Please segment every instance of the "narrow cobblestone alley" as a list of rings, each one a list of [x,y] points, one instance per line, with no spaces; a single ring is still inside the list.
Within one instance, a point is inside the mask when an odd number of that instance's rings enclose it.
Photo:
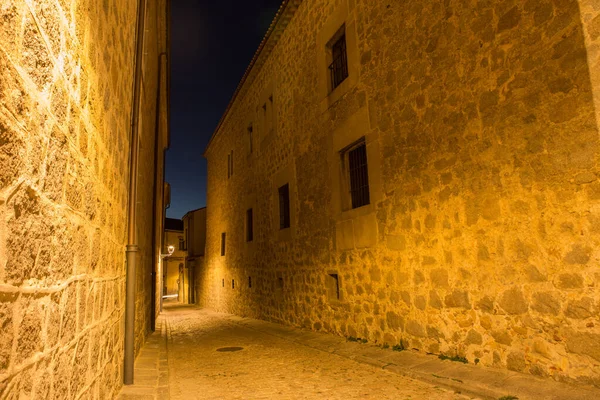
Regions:
[[[345,338],[212,311],[191,306],[172,303],[167,304],[158,321],[156,332],[150,336],[136,361],[135,384],[122,389],[118,400],[244,399],[498,399],[505,395],[518,395],[519,400],[598,399],[598,391],[587,388],[579,388],[553,381],[538,379],[511,371],[500,371],[448,361],[410,351],[397,352],[367,344],[347,342]]]
[[[332,354],[254,329],[250,326],[236,322],[234,317],[184,306],[171,306],[166,313],[169,336],[170,399],[393,399],[425,398],[430,399],[464,399],[469,398],[445,389],[404,377],[370,366],[361,364],[336,354]],[[217,351],[228,347],[242,347],[242,351]]]

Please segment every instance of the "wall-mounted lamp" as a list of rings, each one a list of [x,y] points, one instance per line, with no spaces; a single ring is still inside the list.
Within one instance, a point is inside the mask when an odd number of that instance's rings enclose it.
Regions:
[[[167,248],[168,253],[166,254],[161,254],[161,259],[163,259],[170,256],[174,253],[175,249],[176,248],[172,245],[169,245]]]

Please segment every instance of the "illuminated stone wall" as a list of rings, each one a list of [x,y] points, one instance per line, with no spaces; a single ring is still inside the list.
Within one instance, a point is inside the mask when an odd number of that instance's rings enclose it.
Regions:
[[[174,246],[175,250],[173,254],[163,260],[163,263],[166,280],[164,282],[167,289],[167,293],[164,293],[170,295],[179,293],[179,283],[180,277],[179,266],[184,265],[187,252],[179,249],[179,238],[184,238],[184,232],[182,231],[165,230],[164,234],[165,238],[163,249],[163,253],[168,254],[167,246]]]
[[[600,9],[597,2],[575,0],[403,2],[360,0],[342,1],[304,0],[285,30],[278,29],[265,48],[208,149],[207,260],[201,284],[201,304],[215,309],[392,345],[401,343],[424,352],[465,356],[470,362],[557,379],[600,385],[599,259],[600,201],[598,122]],[[344,209],[344,178],[340,151],[363,135],[367,144],[371,205],[354,210]],[[351,76],[330,94],[327,84],[327,43],[344,23]],[[289,181],[293,220],[287,233],[279,230],[277,186]],[[264,129],[262,107],[269,95],[274,99],[275,129],[270,133]],[[245,241],[245,213],[253,207],[254,242]],[[339,274],[340,300],[335,298],[330,274]],[[234,152],[233,176],[228,178],[227,158]],[[221,232],[227,232],[226,255],[221,257]],[[254,142],[250,153],[248,126],[252,125]]]
[[[125,262],[131,110],[133,82],[137,1],[39,0],[7,0],[0,5],[0,398],[59,398],[114,398],[122,383],[125,286]],[[141,125],[139,216],[140,267],[138,271],[136,350],[144,343],[152,313],[150,272],[154,261],[152,232],[154,177],[157,171],[162,192],[162,158],[155,169],[158,54],[164,46],[164,1],[148,8]],[[164,148],[166,137],[164,129],[159,138],[159,149]],[[162,221],[162,202],[159,196],[156,211]]]

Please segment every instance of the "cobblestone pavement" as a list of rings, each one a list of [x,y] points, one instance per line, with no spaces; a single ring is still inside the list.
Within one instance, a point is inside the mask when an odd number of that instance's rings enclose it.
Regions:
[[[164,316],[162,316],[157,320],[156,327],[156,331],[149,336],[135,362],[134,377],[134,385],[122,387],[117,400],[169,400],[169,388],[167,356],[166,335],[166,326]]]
[[[342,356],[313,348],[289,339],[257,330],[226,315],[184,306],[167,306],[165,313],[169,338],[168,351],[170,390],[171,399],[394,399],[466,399],[470,398],[447,389],[395,374],[374,366],[362,364]],[[220,352],[216,350],[225,347],[243,347],[242,351]]]

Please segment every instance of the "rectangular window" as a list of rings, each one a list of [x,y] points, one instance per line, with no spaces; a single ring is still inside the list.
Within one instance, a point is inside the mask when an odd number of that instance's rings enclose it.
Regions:
[[[252,154],[253,152],[253,128],[252,124],[250,124],[247,130],[248,130],[249,149],[249,153]]]
[[[222,287],[224,287],[224,277],[222,280]]]
[[[327,284],[328,295],[330,300],[339,300],[340,298],[340,294],[339,277],[337,273],[331,273],[329,275],[328,273]]]
[[[224,231],[221,236],[221,256],[225,256],[226,244],[226,234]]]
[[[235,289],[235,282],[233,278],[232,281],[232,289]]]
[[[251,208],[247,210],[246,215],[246,241],[249,242],[253,241],[253,212],[252,208]]]
[[[250,276],[248,279],[248,287],[251,288],[252,288],[252,279]]]
[[[229,179],[233,174],[233,149],[228,155],[228,159],[227,164],[228,162],[227,169],[227,178]]]
[[[183,238],[179,238],[179,249],[180,251],[184,251],[186,250],[185,243],[184,239]]]
[[[286,184],[278,189],[279,197],[279,203],[280,225],[280,229],[285,229],[290,227],[290,212],[289,189],[289,184]]]
[[[262,115],[263,122],[264,136],[268,136],[274,128],[274,108],[273,110],[274,104],[273,97],[274,96],[270,95],[267,100],[262,106],[262,111],[263,117]]]
[[[352,209],[364,206],[370,204],[370,199],[366,145],[363,138],[362,142],[347,151],[347,163],[349,174],[350,190]]]
[[[331,50],[332,62],[329,67],[332,90],[341,84],[348,76],[348,67],[345,32],[332,44]]]

